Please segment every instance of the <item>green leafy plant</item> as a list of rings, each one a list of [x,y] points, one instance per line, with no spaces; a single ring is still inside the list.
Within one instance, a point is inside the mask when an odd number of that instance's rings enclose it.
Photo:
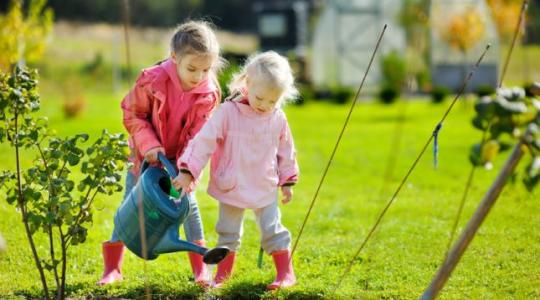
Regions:
[[[532,156],[530,163],[526,166],[523,178],[523,182],[528,190],[532,190],[540,180],[540,100],[536,97],[532,95],[528,97],[522,88],[512,88],[510,89],[500,89],[493,97],[485,96],[480,98],[475,105],[476,115],[472,122],[474,127],[486,131],[486,137],[485,142],[474,145],[470,154],[470,160],[475,165],[482,165],[489,168],[497,154],[505,150],[510,148],[508,140],[510,139],[518,140],[527,146],[528,151]]]
[[[45,299],[50,297],[44,269],[52,273],[56,286],[56,299],[64,299],[68,248],[85,242],[89,226],[92,222],[92,205],[97,194],[111,195],[122,189],[120,173],[123,169],[126,156],[127,144],[123,134],[111,134],[104,130],[99,138],[88,147],[82,145],[90,138],[86,133],[79,134],[69,137],[61,138],[54,135],[48,130],[47,119],[34,116],[40,107],[40,100],[37,91],[36,71],[30,71],[16,67],[11,75],[0,73],[0,142],[7,142],[14,150],[16,172],[5,170],[0,174],[0,188],[6,192],[7,203],[17,206],[22,218],[35,263],[40,275]],[[22,148],[36,155],[32,165],[26,169],[22,168],[20,157]],[[40,253],[34,239],[35,234],[44,234],[48,242],[48,246],[38,247],[47,249],[46,253]],[[78,182],[74,181],[74,174],[80,172],[83,179]]]
[[[394,102],[398,98],[400,94],[398,89],[395,87],[391,85],[384,85],[381,89],[378,94],[378,99],[385,104],[390,104]]]
[[[306,101],[310,101],[314,99],[315,97],[315,91],[314,91],[312,86],[308,84],[298,84],[299,94],[299,95],[298,99],[294,102],[293,103],[297,105],[302,105],[306,103]]]
[[[495,89],[492,86],[488,85],[480,85],[475,89],[474,93],[479,97],[489,96],[495,93]]]
[[[393,87],[400,94],[405,85],[407,77],[407,67],[406,62],[403,56],[396,51],[393,51],[383,56],[381,63],[383,79],[383,85]]]
[[[232,63],[231,62],[224,70],[218,74],[218,82],[219,82],[222,94],[222,99],[224,99],[229,96],[229,91],[227,85],[231,80],[236,73],[240,71],[240,67],[238,64]]]
[[[354,93],[352,89],[347,87],[341,86],[336,86],[331,89],[331,98],[334,103],[340,104],[344,104],[346,103],[353,97]]]
[[[443,86],[435,86],[431,91],[430,93],[431,99],[433,103],[442,103],[445,99],[450,93],[450,90],[447,88]]]

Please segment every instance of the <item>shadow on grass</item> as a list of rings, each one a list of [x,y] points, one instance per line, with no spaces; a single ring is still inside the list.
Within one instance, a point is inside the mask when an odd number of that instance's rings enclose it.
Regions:
[[[215,300],[219,299],[228,300],[237,299],[241,300],[246,299],[326,299],[330,296],[325,291],[316,289],[312,290],[299,289],[293,288],[276,291],[266,291],[266,283],[256,283],[248,281],[232,283],[221,289],[215,289],[205,290],[195,285],[184,286],[182,290],[173,290],[157,286],[150,287],[149,292],[150,299],[210,299]],[[113,286],[101,287],[82,282],[66,286],[66,297],[69,299],[95,299],[99,300],[110,299],[147,299],[147,292],[144,286],[133,286],[127,287]],[[44,299],[41,290],[37,289],[16,290],[9,296],[0,296],[1,299]],[[51,291],[51,299],[55,298],[55,291]]]
[[[236,299],[244,300],[255,299],[298,299],[296,300],[305,299],[325,299],[324,291],[320,290],[298,290],[294,288],[286,289],[275,291],[266,291],[266,283],[255,283],[247,281],[242,282],[237,282],[227,286],[221,290],[216,290],[214,294],[217,299],[229,300]]]
[[[66,286],[66,298],[73,299],[147,299],[147,291],[144,286],[128,287],[111,286],[103,287],[95,285],[90,285],[84,282],[73,284]],[[151,299],[201,299],[205,293],[203,289],[195,285],[188,286],[181,290],[167,290],[157,286],[151,286],[148,292]],[[14,291],[12,296],[0,295],[0,299],[43,299],[43,295],[41,289],[27,289]],[[56,290],[51,291],[51,299],[55,299]]]

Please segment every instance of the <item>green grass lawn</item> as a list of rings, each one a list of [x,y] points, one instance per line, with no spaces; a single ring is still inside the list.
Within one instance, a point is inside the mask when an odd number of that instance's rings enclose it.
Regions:
[[[429,136],[448,103],[437,106],[424,101],[412,101],[408,106],[399,149],[391,181],[385,184],[384,193],[380,192],[399,113],[403,104],[385,106],[375,103],[360,103],[356,108],[314,208],[295,255],[295,265],[299,285],[276,294],[265,292],[265,285],[273,279],[274,270],[270,257],[265,256],[263,269],[256,268],[259,238],[253,214],[247,212],[243,243],[233,277],[222,290],[204,291],[192,284],[189,264],[186,253],[161,255],[157,260],[146,263],[131,253],[127,253],[124,264],[125,282],[104,287],[94,285],[103,271],[99,245],[110,236],[113,225],[113,215],[121,199],[121,195],[99,198],[95,205],[94,223],[84,244],[72,249],[68,271],[68,290],[71,297],[97,296],[137,298],[144,295],[146,281],[156,298],[205,298],[220,297],[226,299],[251,298],[417,298],[428,284],[440,264],[470,165],[467,158],[469,148],[481,135],[469,125],[472,112],[471,103],[457,105],[441,131],[439,169],[433,169],[431,150],[427,152],[373,237],[338,290],[333,287],[399,182]],[[538,192],[528,195],[520,183],[508,185],[441,294],[441,299],[486,298],[540,298],[540,216],[538,212]],[[283,221],[295,240],[349,107],[309,101],[305,106],[291,106],[286,109],[298,149],[301,177],[292,203],[282,207]],[[0,255],[0,298],[22,295],[38,296],[41,286],[18,213],[2,199],[0,203],[0,229],[9,246],[8,252]],[[50,117],[51,126],[61,135],[87,131],[94,139],[104,127],[112,131],[122,131],[119,103],[122,95],[94,93],[88,96],[89,106],[85,114],[74,120],[65,121],[58,108],[60,100],[56,98],[44,99],[43,113]],[[460,224],[460,230],[470,216],[504,161],[505,154],[496,162],[494,170],[478,172]],[[206,178],[197,192],[209,245],[215,245],[217,236],[213,229],[217,219],[217,202],[205,194]],[[13,168],[13,155],[5,145],[0,145],[1,168]],[[39,250],[44,252],[46,243],[38,239]],[[25,157],[27,164],[32,157]]]
[[[185,253],[168,254],[146,263],[131,253],[126,254],[124,265],[125,282],[104,287],[94,285],[102,273],[101,242],[109,238],[113,225],[113,215],[121,200],[121,193],[110,197],[101,196],[95,204],[94,222],[86,242],[70,251],[67,282],[69,296],[75,298],[99,298],[104,297],[143,298],[147,284],[156,298],[184,298],[223,299],[256,298],[275,299],[336,298],[401,299],[418,298],[430,282],[442,259],[470,166],[467,157],[470,148],[482,135],[470,125],[472,103],[458,103],[444,125],[440,134],[439,168],[434,171],[430,147],[339,289],[335,288],[338,279],[441,117],[448,104],[434,105],[425,101],[411,101],[406,108],[407,113],[398,149],[392,149],[397,118],[404,109],[403,102],[389,107],[370,102],[358,104],[328,174],[295,255],[298,286],[272,294],[265,291],[266,284],[273,280],[274,268],[270,257],[265,256],[263,269],[256,268],[259,238],[253,214],[247,212],[243,243],[233,277],[223,289],[205,292],[192,283],[189,262]],[[48,116],[52,127],[61,135],[88,132],[92,142],[104,128],[112,132],[122,132],[120,102],[127,85],[123,82],[112,92],[112,61],[123,64],[122,30],[98,27],[94,29],[57,27],[40,69],[43,78],[41,87],[43,99],[41,114]],[[516,298],[540,298],[540,238],[539,191],[529,195],[519,182],[507,186],[441,294],[441,299]],[[285,108],[297,145],[301,177],[292,203],[282,207],[283,222],[296,238],[349,108],[322,102],[308,101],[306,105]],[[3,191],[0,195],[0,230],[8,244],[8,252],[0,254],[0,298],[39,297],[41,287],[19,215],[3,198]],[[161,34],[150,33],[132,36],[132,62],[135,69],[150,65],[164,57],[166,40]],[[518,83],[538,76],[538,61],[531,58],[540,54],[540,47],[517,48],[505,82]],[[459,228],[463,228],[509,154],[499,155],[493,171],[478,170]],[[217,202],[205,194],[206,176],[197,192],[209,246],[216,245],[217,236],[213,229],[217,218]],[[62,102],[77,95],[85,96],[87,108],[79,118],[66,120],[61,110]],[[0,169],[14,169],[14,152],[5,145],[0,145]],[[100,52],[104,58],[103,64],[92,73],[82,72]],[[382,182],[391,152],[396,157],[390,182]],[[46,241],[38,239],[39,252],[46,251]],[[33,157],[25,154],[23,164],[30,165]]]

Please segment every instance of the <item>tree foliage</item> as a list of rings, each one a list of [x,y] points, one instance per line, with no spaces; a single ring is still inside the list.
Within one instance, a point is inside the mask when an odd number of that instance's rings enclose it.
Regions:
[[[496,25],[499,38],[503,41],[510,42],[512,38],[516,28],[516,26],[520,16],[521,8],[522,1],[518,0],[488,0],[487,2],[490,8],[494,21]]]
[[[35,63],[42,57],[45,47],[46,41],[52,29],[53,21],[53,13],[51,8],[45,8],[46,0],[31,0],[26,12],[23,11],[22,0],[11,0],[9,8],[5,15],[0,15],[0,70],[9,71],[14,64],[22,61],[30,63]]]
[[[474,145],[471,150],[470,157],[471,162],[475,165],[483,165],[489,168],[497,154],[511,147],[512,140],[521,139],[527,146],[532,158],[526,167],[523,177],[523,181],[528,190],[532,190],[540,180],[540,99],[532,95],[528,96],[522,88],[513,88],[509,89],[499,89],[496,95],[481,97],[475,105],[476,115],[472,122],[474,127],[481,130],[486,131],[486,138],[484,143],[479,143]]]
[[[480,13],[476,9],[471,9],[459,14],[453,15],[447,25],[448,26],[443,27],[442,37],[451,47],[463,53],[465,53],[476,45],[483,37],[485,33],[485,23]]]

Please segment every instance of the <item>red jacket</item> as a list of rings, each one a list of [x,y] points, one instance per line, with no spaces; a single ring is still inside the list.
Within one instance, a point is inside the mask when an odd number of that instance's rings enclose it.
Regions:
[[[126,95],[121,104],[123,112],[123,123],[129,134],[129,141],[132,152],[130,159],[134,164],[133,173],[138,174],[140,165],[144,158],[144,154],[150,149],[158,147],[171,148],[164,144],[176,138],[165,135],[172,130],[171,126],[181,126],[176,142],[177,147],[174,159],[176,160],[183,152],[188,143],[202,127],[209,118],[214,109],[220,101],[221,93],[219,86],[214,74],[210,74],[207,79],[189,91],[183,91],[180,84],[180,79],[177,74],[176,66],[172,60],[168,59],[160,64],[143,70],[131,91]],[[183,114],[171,116],[168,112],[167,101],[174,101],[183,106],[179,110]],[[174,120],[168,121],[173,116],[178,122]]]

